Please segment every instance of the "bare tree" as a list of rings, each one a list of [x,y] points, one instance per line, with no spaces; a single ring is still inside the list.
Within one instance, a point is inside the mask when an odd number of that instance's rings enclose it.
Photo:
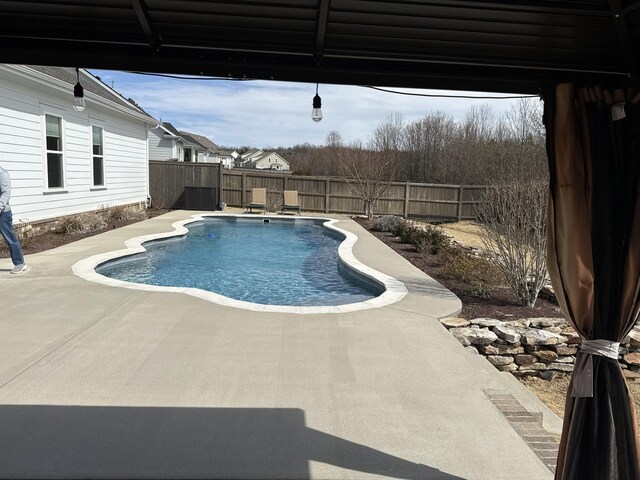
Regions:
[[[342,176],[355,194],[363,200],[365,213],[370,220],[373,215],[373,203],[381,197],[395,177],[397,169],[397,156],[383,152],[378,152],[367,149],[359,142],[341,151],[340,167]]]
[[[479,219],[484,227],[483,242],[486,250],[492,254],[518,299],[526,306],[534,306],[540,290],[545,284],[547,274],[546,261],[546,210],[548,186],[546,181],[534,178],[529,178],[492,187],[478,207]]]
[[[338,148],[343,146],[343,140],[341,134],[335,130],[331,130],[325,138],[325,146],[329,148]]]
[[[456,125],[453,118],[441,112],[437,112],[428,115],[420,120],[413,122],[406,126],[405,139],[407,154],[404,161],[406,178],[416,181],[431,182],[444,182],[446,176],[444,172],[447,168],[448,156],[448,149],[452,142],[453,135],[456,129]]]

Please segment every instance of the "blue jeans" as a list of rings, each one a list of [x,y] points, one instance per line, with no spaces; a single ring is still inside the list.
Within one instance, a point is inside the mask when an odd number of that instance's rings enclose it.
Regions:
[[[0,232],[9,249],[11,258],[14,265],[19,265],[24,264],[24,257],[13,227],[13,219],[11,211],[5,211],[0,214]]]

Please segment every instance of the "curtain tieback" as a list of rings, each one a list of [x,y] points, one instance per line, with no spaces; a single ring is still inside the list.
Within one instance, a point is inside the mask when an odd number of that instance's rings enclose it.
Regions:
[[[601,356],[617,360],[620,343],[602,339],[597,339],[591,340],[583,339],[583,343],[577,356],[573,376],[571,397],[593,397],[593,355]]]

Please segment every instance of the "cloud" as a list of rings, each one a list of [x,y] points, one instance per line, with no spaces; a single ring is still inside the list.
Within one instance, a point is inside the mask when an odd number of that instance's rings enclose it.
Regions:
[[[376,126],[392,113],[401,113],[407,121],[417,120],[431,112],[441,111],[461,120],[472,105],[490,104],[496,114],[500,115],[510,108],[515,100],[476,100],[445,98],[433,98],[397,95],[355,86],[333,85],[319,85],[319,93],[322,98],[323,120],[316,124],[310,117],[315,85],[283,82],[253,81],[239,82],[229,81],[183,80],[144,76],[121,72],[93,71],[107,84],[115,83],[115,89],[125,96],[132,98],[154,117],[170,122],[178,128],[207,136],[218,144],[228,146],[278,147],[304,143],[323,144],[326,136],[332,130],[338,131],[347,143],[359,139],[366,140]],[[442,92],[430,90],[422,92],[463,94],[465,92]],[[417,91],[404,89],[394,89],[400,91]]]

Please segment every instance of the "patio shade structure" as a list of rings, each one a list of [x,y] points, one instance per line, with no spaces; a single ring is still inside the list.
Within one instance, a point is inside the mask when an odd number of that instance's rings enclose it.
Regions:
[[[190,0],[0,0],[0,62],[173,73],[222,77],[325,83],[545,94],[551,178],[550,239],[549,263],[555,289],[569,319],[591,346],[591,354],[580,354],[575,394],[588,396],[569,397],[557,477],[564,479],[640,479],[635,415],[620,371],[612,344],[624,337],[638,316],[639,234],[638,178],[640,128],[637,96],[640,37],[640,0],[490,0],[248,0],[236,1]],[[330,110],[331,98],[323,98],[325,110]]]

